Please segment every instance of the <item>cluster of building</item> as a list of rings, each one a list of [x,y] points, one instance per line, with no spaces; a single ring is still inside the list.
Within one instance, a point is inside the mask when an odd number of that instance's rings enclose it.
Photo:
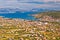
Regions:
[[[0,17],[0,40],[53,40],[60,39],[60,25],[56,23],[49,22],[45,21],[32,21],[20,19],[14,19],[4,18]]]

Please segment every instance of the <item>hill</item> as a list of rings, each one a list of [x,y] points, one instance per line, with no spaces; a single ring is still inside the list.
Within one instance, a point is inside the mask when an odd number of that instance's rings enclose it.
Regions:
[[[37,19],[38,18],[45,16],[50,16],[56,18],[60,18],[60,11],[49,11],[51,12],[46,12],[38,13],[34,15]]]
[[[60,19],[60,11],[50,11],[46,12],[43,12],[32,15],[37,19],[41,21],[59,21]]]

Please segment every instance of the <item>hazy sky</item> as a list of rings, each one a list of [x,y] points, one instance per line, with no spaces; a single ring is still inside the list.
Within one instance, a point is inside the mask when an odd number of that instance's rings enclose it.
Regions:
[[[13,9],[17,8],[23,10],[31,10],[35,8],[56,8],[57,10],[57,7],[59,11],[60,7],[60,0],[0,0],[0,8],[15,8]],[[49,3],[52,2],[51,4]],[[41,5],[41,3],[42,3],[42,4]]]

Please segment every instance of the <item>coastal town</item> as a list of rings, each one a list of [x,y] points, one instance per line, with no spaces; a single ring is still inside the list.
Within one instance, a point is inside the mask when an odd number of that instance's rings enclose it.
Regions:
[[[60,38],[60,25],[57,21],[57,23],[53,22],[41,21],[32,21],[21,19],[14,19],[4,18],[0,17],[0,40],[59,40]]]
[[[0,40],[60,40],[60,0],[0,0]]]
[[[0,17],[0,40],[60,40],[60,19],[59,18],[57,19],[53,18],[49,16],[44,16],[41,18],[42,17],[36,18],[38,19],[33,21],[31,20],[17,19],[6,18]],[[35,17],[37,17],[36,15]]]

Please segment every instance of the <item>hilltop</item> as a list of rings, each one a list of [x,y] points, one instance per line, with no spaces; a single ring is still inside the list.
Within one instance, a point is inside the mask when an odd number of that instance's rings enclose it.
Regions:
[[[40,20],[41,22],[42,20],[43,18],[43,21],[49,21],[47,20],[52,21],[59,21],[60,19],[60,11],[47,11],[49,12],[44,12],[38,13],[33,15],[35,18]]]
[[[50,11],[46,12],[43,12],[35,14],[34,16],[38,18],[45,16],[50,16],[56,18],[60,18],[60,11]]]

